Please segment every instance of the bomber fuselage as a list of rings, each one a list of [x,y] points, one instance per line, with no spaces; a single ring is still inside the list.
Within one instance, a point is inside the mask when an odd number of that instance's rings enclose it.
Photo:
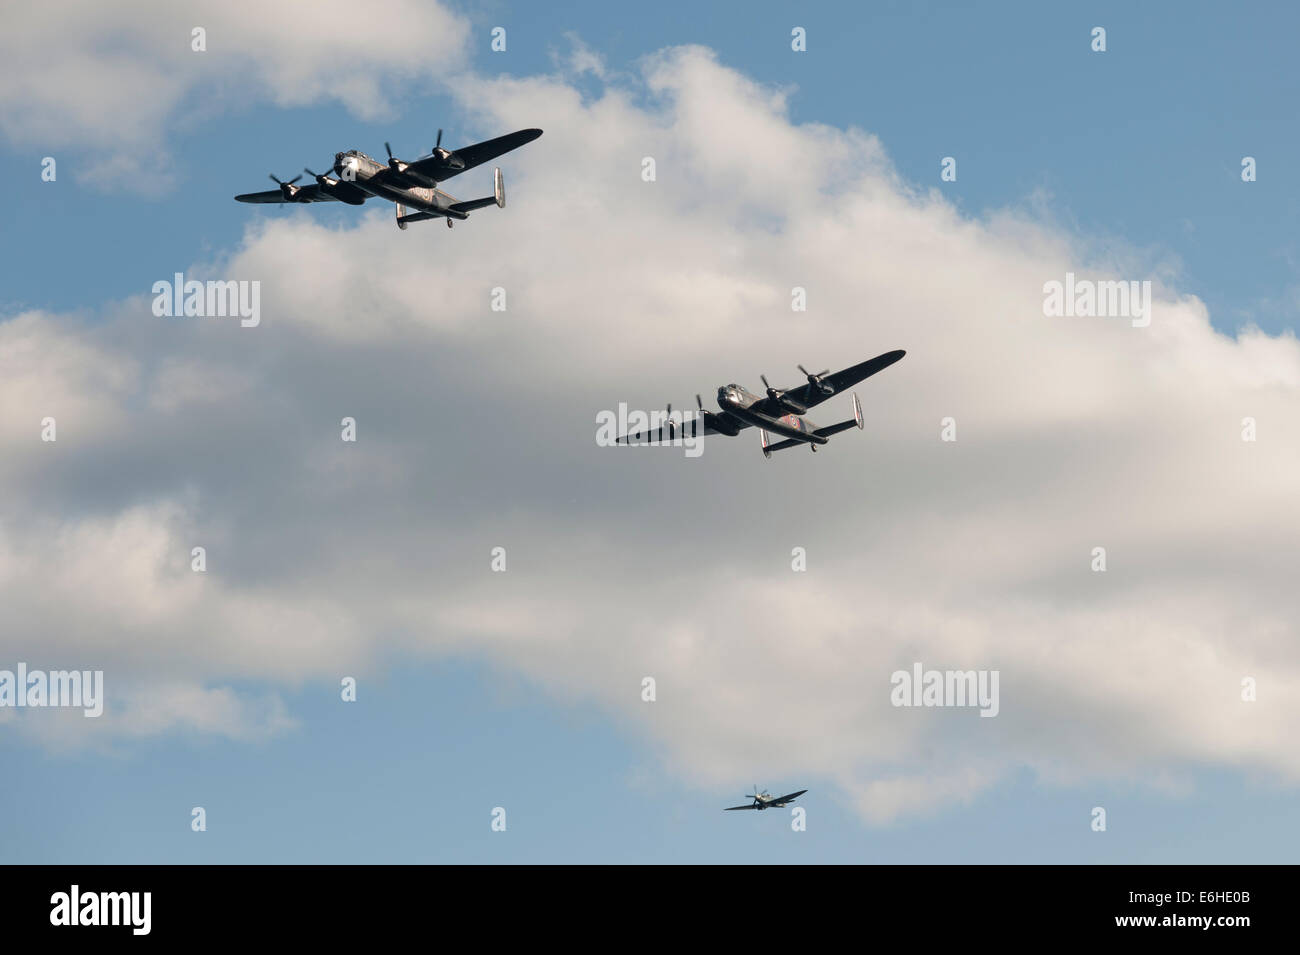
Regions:
[[[448,207],[457,200],[438,189],[432,179],[402,169],[382,163],[357,150],[337,153],[333,169],[341,181],[349,182],[368,194],[423,211],[448,214]],[[465,218],[462,214],[454,218]]]
[[[719,387],[717,398],[720,409],[756,427],[788,437],[817,444],[827,444],[828,438],[816,434],[817,426],[805,417],[789,412],[778,417],[773,417],[756,410],[754,406],[764,401],[764,396],[756,395],[735,383]]]

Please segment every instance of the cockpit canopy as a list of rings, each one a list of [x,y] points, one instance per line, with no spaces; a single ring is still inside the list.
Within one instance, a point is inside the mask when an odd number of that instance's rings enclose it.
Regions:
[[[343,152],[336,153],[336,162],[341,162],[348,158],[361,159],[372,164],[377,164],[373,158],[363,152],[355,149],[351,149]]]

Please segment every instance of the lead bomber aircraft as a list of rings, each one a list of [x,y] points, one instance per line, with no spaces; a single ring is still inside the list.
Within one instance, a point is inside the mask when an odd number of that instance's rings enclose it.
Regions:
[[[704,422],[703,434],[735,436],[744,428],[755,426],[761,429],[763,455],[769,459],[772,452],[806,444],[815,452],[819,446],[828,443],[829,437],[855,425],[860,429],[864,428],[861,405],[856,394],[852,394],[854,417],[839,423],[820,428],[805,417],[808,409],[897,362],[907,353],[903,350],[894,350],[833,374],[827,370],[816,374],[810,373],[801,365],[797,366],[807,379],[807,384],[790,389],[775,389],[769,385],[765,376],[760,376],[766,390],[766,396],[757,395],[734,383],[718,387],[717,399],[721,414],[704,410],[700,394],[696,396],[700,416]],[[662,427],[617,437],[616,444],[637,444],[676,439],[678,434],[668,405],[668,432]],[[785,438],[773,444],[769,442],[769,431]],[[685,436],[686,426],[684,421],[681,436]]]
[[[335,177],[303,169],[316,180],[314,185],[296,186],[302,175],[286,181],[270,176],[279,189],[239,195],[234,199],[248,203],[305,203],[336,201],[358,206],[373,196],[396,202],[396,223],[404,231],[408,223],[442,217],[450,228],[455,220],[465,220],[470,212],[494,204],[501,208],[505,206],[504,182],[499,168],[494,169],[494,195],[462,202],[437,188],[439,183],[530,142],[543,135],[540,128],[522,130],[452,151],[441,148],[442,129],[438,130],[436,143],[431,155],[408,163],[393,157],[390,144],[386,142],[387,165],[357,150],[336,153],[333,168]]]

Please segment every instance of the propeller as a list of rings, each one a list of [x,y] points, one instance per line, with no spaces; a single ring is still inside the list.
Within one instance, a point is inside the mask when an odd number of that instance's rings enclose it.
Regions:
[[[275,175],[271,174],[269,178],[276,183],[279,187],[286,200],[292,200],[299,190],[294,185],[302,178],[301,174],[286,182],[279,179]]]
[[[366,196],[354,188],[344,184],[338,179],[332,178],[327,174],[317,173],[308,168],[304,168],[304,172],[314,177],[322,192],[338,200],[351,205],[362,205]]]
[[[464,160],[456,157],[454,152],[440,147],[443,131],[440,127],[437,132],[437,136],[435,145],[431,153],[436,157],[449,169],[464,169]]]
[[[785,392],[774,388],[770,386],[765,376],[759,375],[766,389],[768,398],[773,401],[792,414],[801,415],[806,413],[807,408],[787,396]]]
[[[390,144],[387,140],[384,144],[388,158],[388,165],[394,170],[400,172],[406,168],[407,164],[393,156]]]
[[[824,370],[816,374],[808,372],[802,365],[797,365],[798,369],[805,375],[810,384],[816,387],[825,394],[833,393],[833,388],[822,383],[822,377],[829,374],[829,369]]]
[[[697,406],[702,415],[704,410],[703,408],[701,395],[697,393],[695,397],[697,401]]]

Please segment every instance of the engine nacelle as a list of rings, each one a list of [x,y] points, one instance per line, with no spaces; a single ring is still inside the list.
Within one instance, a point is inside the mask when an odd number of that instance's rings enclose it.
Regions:
[[[801,416],[807,413],[808,408],[783,395],[778,398],[779,404],[790,413]]]
[[[465,165],[464,160],[456,156],[452,152],[440,147],[435,147],[433,151],[433,156],[437,158],[446,169],[455,170],[463,170]]]
[[[365,200],[363,195],[358,195],[358,190],[354,186],[342,184],[339,180],[324,176],[317,176],[317,182],[321,192],[330,196],[337,200],[350,205],[358,206],[363,205]]]
[[[719,433],[729,436],[734,437],[738,435],[740,430],[732,421],[729,417],[708,412],[704,412],[705,417],[703,418],[705,425],[709,426]]]

